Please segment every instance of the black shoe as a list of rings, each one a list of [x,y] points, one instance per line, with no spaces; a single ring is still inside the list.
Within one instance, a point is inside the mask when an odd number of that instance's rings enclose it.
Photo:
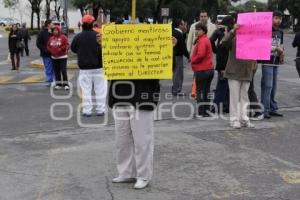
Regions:
[[[283,117],[283,114],[279,113],[275,111],[273,112],[268,113],[272,116],[277,117]]]
[[[98,112],[96,115],[100,117],[105,115],[105,113],[103,112]]]
[[[82,113],[83,118],[84,117],[87,117],[88,118],[92,116],[92,114]]]
[[[223,110],[224,113],[229,114],[229,110],[227,109]]]
[[[173,96],[182,97],[187,95],[184,93],[173,93]]]
[[[211,108],[209,112],[213,113],[217,113],[216,112],[215,108],[212,108],[212,110]]]
[[[271,119],[271,115],[269,113],[265,113],[267,114],[264,114],[264,119]]]
[[[263,120],[264,119],[264,115],[262,113],[258,112],[257,112],[252,116],[250,118],[251,120],[256,121]]]

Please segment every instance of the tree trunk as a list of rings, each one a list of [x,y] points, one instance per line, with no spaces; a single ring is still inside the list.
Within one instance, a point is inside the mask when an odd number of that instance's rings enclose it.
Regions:
[[[99,10],[101,7],[101,5],[94,3],[93,2],[92,9],[94,18],[97,19],[98,17]]]
[[[58,20],[60,20],[60,12],[61,6],[58,6],[57,1],[57,0],[55,2],[55,13]]]
[[[84,9],[85,8],[81,7],[79,9],[82,16],[83,18],[84,14]]]
[[[154,24],[158,22],[160,18],[160,13],[161,5],[162,1],[158,1],[157,5],[154,5],[155,9],[154,10],[154,23],[153,21]]]
[[[50,4],[51,0],[46,0],[46,19],[49,20],[50,18]]]
[[[33,22],[34,14],[34,10],[32,8],[31,13],[31,30],[33,30]]]
[[[36,9],[37,21],[37,26],[40,31],[40,9]]]

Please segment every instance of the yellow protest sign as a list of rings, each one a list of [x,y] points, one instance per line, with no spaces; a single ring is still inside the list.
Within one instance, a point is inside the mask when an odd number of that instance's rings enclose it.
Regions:
[[[159,24],[152,25],[146,24],[138,24],[116,25],[111,24],[103,26],[102,33],[102,48],[103,62],[105,77],[108,80],[148,79],[172,79],[172,60],[173,62],[172,32],[171,25]]]

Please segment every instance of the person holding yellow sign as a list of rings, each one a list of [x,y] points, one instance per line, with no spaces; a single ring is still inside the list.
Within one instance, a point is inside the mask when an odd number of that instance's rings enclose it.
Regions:
[[[159,79],[170,79],[172,78],[172,30],[170,25],[153,25],[129,24],[127,25],[107,25],[102,28],[103,34],[103,50],[103,60],[106,78],[112,81],[109,88],[108,106],[112,109],[115,123],[116,145],[116,155],[118,176],[111,181],[114,183],[135,183],[134,189],[142,189],[148,186],[153,176],[154,129],[154,113],[160,97],[160,88]],[[174,37],[173,40],[176,44],[176,40]],[[150,73],[155,71],[155,74]]]

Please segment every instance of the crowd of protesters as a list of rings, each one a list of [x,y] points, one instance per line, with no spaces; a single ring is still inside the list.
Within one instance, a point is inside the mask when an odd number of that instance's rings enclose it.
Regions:
[[[207,11],[200,11],[196,22],[191,25],[189,31],[186,22],[182,19],[173,19],[173,84],[171,90],[173,96],[185,96],[182,90],[184,75],[184,56],[189,62],[194,73],[193,79],[197,109],[195,114],[198,119],[206,119],[212,116],[211,114],[230,113],[230,126],[235,129],[255,127],[249,119],[257,120],[268,119],[274,117],[284,117],[278,110],[276,95],[279,67],[284,61],[283,31],[279,29],[283,15],[278,11],[273,11],[272,46],[270,53],[270,59],[266,61],[236,59],[236,32],[241,27],[237,23],[237,14],[226,16],[220,24],[212,24]],[[67,70],[68,51],[69,47],[77,55],[78,65],[80,69],[79,76],[79,83],[82,93],[82,116],[91,118],[93,107],[93,94],[95,94],[96,104],[96,116],[102,116],[107,114],[106,99],[108,99],[108,106],[112,109],[115,122],[116,144],[116,152],[118,176],[111,181],[115,183],[135,182],[135,189],[145,188],[149,183],[153,175],[154,127],[154,111],[159,100],[153,94],[160,93],[159,79],[141,80],[116,80],[108,82],[104,78],[102,55],[101,29],[92,15],[85,15],[77,26],[83,30],[75,36],[70,46],[67,37],[61,31],[60,27],[54,26],[50,20],[45,21],[44,27],[37,37],[36,43],[44,64],[47,86],[53,85],[54,89],[62,89],[69,90]],[[9,48],[12,65],[12,70],[18,70],[20,65],[20,54],[23,55],[23,50],[29,56],[28,42],[31,38],[26,30],[26,24],[19,30],[17,26],[13,25],[9,37]],[[254,86],[254,78],[259,64],[262,64],[261,92],[259,101]],[[292,46],[298,48],[296,60],[296,67],[300,77],[300,32],[295,37]],[[216,70],[217,74],[217,83],[214,94],[213,99],[210,98],[211,85]],[[141,98],[146,92],[148,98]],[[117,20],[116,24],[123,23]],[[216,59],[214,63],[214,53]]]
[[[279,67],[284,61],[283,31],[279,28],[281,24],[283,15],[280,11],[273,11],[272,46],[270,59],[266,61],[252,60],[242,60],[236,58],[236,32],[239,27],[236,14],[232,14],[225,17],[220,24],[215,25],[211,23],[206,10],[199,13],[199,21],[191,25],[185,47],[182,44],[182,35],[178,34],[180,28],[185,22],[181,19],[175,20],[173,35],[179,41],[174,48],[174,56],[173,77],[177,77],[178,71],[183,71],[183,66],[182,61],[183,55],[187,57],[185,51],[189,52],[188,60],[191,64],[194,74],[193,88],[195,87],[196,94],[194,95],[198,104],[196,118],[202,118],[211,117],[210,113],[230,113],[230,124],[233,128],[254,127],[254,125],[250,122],[250,118],[254,120],[270,119],[272,117],[282,117],[283,115],[279,113],[276,98],[277,83]],[[259,100],[254,89],[254,79],[257,69],[258,64],[262,64],[261,93],[261,99]],[[181,90],[183,80],[183,76],[179,76],[180,79],[173,78],[173,86],[172,91],[173,95],[178,95]],[[213,100],[209,99],[210,88],[212,80],[214,76],[214,69],[216,70],[218,75],[216,87]],[[297,34],[293,43],[293,47],[298,47],[298,52],[296,60],[297,69],[299,74],[299,34]],[[216,65],[215,68],[212,53],[216,54]],[[179,88],[175,93],[174,88]]]
[[[211,22],[206,11],[201,11],[199,15],[199,22],[192,24],[186,40],[187,27],[183,19],[177,19],[173,20],[173,36],[174,40],[173,55],[173,85],[170,92],[175,96],[186,96],[182,91],[184,68],[184,57],[189,61],[194,73],[194,79],[196,91],[195,97],[197,106],[196,117],[202,119],[211,117],[211,112],[218,113],[225,112],[230,114],[230,126],[235,129],[246,128],[253,128],[250,118],[257,120],[268,119],[272,117],[282,117],[283,115],[277,111],[278,107],[275,99],[276,95],[278,70],[279,65],[283,63],[284,54],[283,41],[283,33],[279,28],[282,18],[282,13],[276,10],[273,14],[272,49],[270,49],[271,56],[269,61],[243,60],[236,58],[236,33],[239,28],[236,15],[225,17],[221,24],[215,25]],[[153,114],[158,101],[153,94],[160,92],[159,80],[125,80],[115,80],[110,82],[108,93],[108,105],[112,109],[115,122],[117,167],[118,176],[112,180],[116,183],[135,182],[134,188],[141,189],[147,186],[153,175],[153,130],[154,124]],[[76,36],[72,45],[72,50],[78,54],[79,62],[89,62],[79,66],[88,66],[93,61],[85,59],[87,51],[78,51],[77,48],[85,48],[84,31],[91,32],[92,22],[84,18],[82,22],[83,32]],[[262,63],[261,100],[258,99],[254,88],[254,77],[259,63]],[[217,70],[218,78],[214,99],[209,98],[211,83],[215,74],[214,70]],[[294,46],[299,48],[299,35],[297,35],[294,42]],[[148,99],[142,98],[143,93],[147,93]],[[91,29],[85,31],[86,22]],[[214,64],[214,52],[216,56],[216,68]],[[90,114],[83,111],[84,116],[90,116]],[[135,92],[131,96],[133,87]],[[210,106],[213,102],[217,106]],[[103,72],[96,73],[102,76]],[[248,113],[249,107],[252,112]],[[107,83],[102,83],[105,87]],[[101,49],[101,42],[99,48]]]

